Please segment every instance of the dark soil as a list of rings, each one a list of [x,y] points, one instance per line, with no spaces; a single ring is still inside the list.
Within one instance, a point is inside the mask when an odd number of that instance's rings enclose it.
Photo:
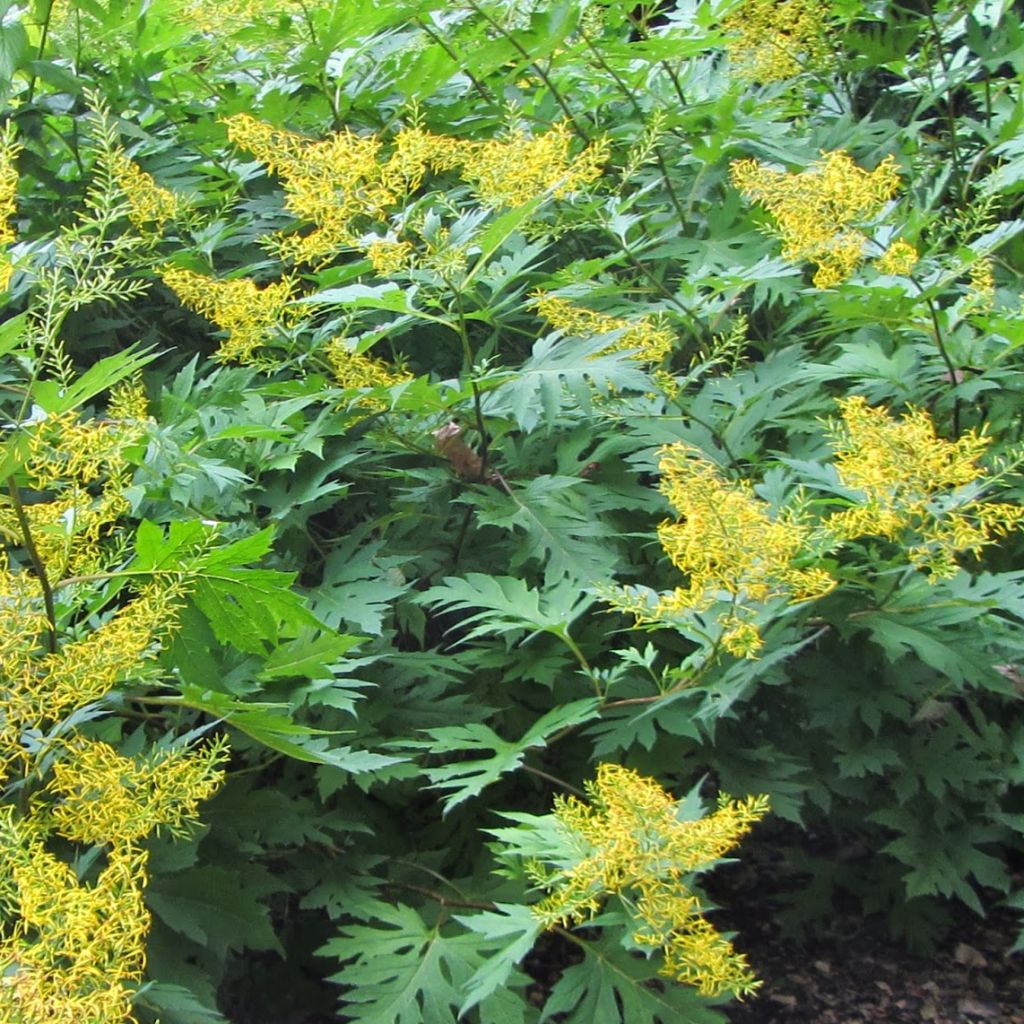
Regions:
[[[733,901],[744,894],[733,890],[714,894],[723,906],[744,908],[714,915],[717,927],[736,928],[735,946],[744,951],[763,985],[756,998],[727,1007],[730,1024],[1024,1024],[1024,954],[1009,955],[1021,925],[1020,917],[999,906],[982,919],[966,910],[958,912],[954,927],[939,940],[933,953],[917,955],[889,936],[880,922],[864,921],[852,915],[837,915],[815,939],[800,942],[784,938],[770,907],[755,897],[740,905]]]

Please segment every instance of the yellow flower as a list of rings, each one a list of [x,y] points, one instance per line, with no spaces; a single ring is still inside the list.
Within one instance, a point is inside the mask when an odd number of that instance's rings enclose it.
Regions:
[[[250,364],[255,359],[257,350],[271,340],[279,328],[291,326],[300,321],[302,314],[288,307],[297,290],[295,280],[287,278],[260,288],[251,279],[217,280],[182,268],[168,267],[161,274],[164,283],[175,293],[184,305],[210,320],[227,332],[227,337],[221,344],[216,358]]]
[[[156,232],[162,230],[167,221],[178,215],[184,207],[180,198],[171,191],[156,184],[155,180],[122,152],[118,150],[114,155],[111,170],[117,183],[127,198],[129,207],[128,216],[132,224],[139,230],[147,229],[150,224],[155,225]]]
[[[660,450],[661,489],[680,518],[664,522],[658,528],[659,541],[674,566],[688,577],[688,585],[661,596],[653,609],[646,611],[625,599],[613,599],[614,604],[637,615],[640,620],[657,621],[708,608],[717,600],[731,599],[733,607],[719,619],[724,630],[722,641],[728,651],[742,657],[755,657],[761,642],[756,628],[749,621],[753,605],[783,596],[793,603],[818,599],[831,591],[837,583],[824,569],[798,567],[797,562],[808,556],[817,541],[817,529],[798,511],[785,509],[774,515],[747,481],[732,482],[724,479],[717,468],[686,444],[673,444]]]
[[[17,238],[10,224],[10,219],[16,211],[16,194],[19,177],[16,167],[16,159],[22,148],[14,141],[14,128],[9,122],[0,135],[0,246],[11,245]],[[8,256],[0,253],[0,292],[6,291],[14,272],[14,265]]]
[[[596,915],[605,894],[621,895],[635,922],[634,942],[664,949],[665,960],[661,974],[697,986],[702,995],[715,996],[728,992],[739,996],[753,992],[759,985],[742,956],[702,916],[702,905],[687,885],[687,875],[712,865],[735,845],[768,811],[768,798],[760,795],[740,802],[721,797],[716,812],[694,821],[679,820],[677,802],[655,782],[617,764],[600,764],[595,780],[585,785],[591,800],[589,805],[573,797],[555,799],[554,818],[581,853],[577,862],[546,881],[550,894],[532,909],[546,926],[579,924]]]
[[[346,130],[338,132],[319,142],[263,123],[243,113],[226,118],[229,140],[248,150],[283,180],[286,208],[299,219],[313,224],[316,230],[306,235],[279,236],[275,243],[281,255],[301,263],[323,263],[342,248],[359,246],[355,223],[360,216],[378,220],[397,197],[382,181],[378,156],[383,144],[375,135],[362,135]]]
[[[904,240],[897,240],[888,247],[883,255],[875,261],[875,266],[882,274],[907,276],[911,272],[919,260],[918,253],[914,247]]]
[[[131,1019],[131,1000],[135,985],[141,980],[145,964],[145,941],[150,919],[143,900],[147,854],[128,844],[114,844],[94,884],[81,883],[73,870],[45,847],[45,834],[30,822],[16,821],[11,806],[0,808],[0,894],[14,921],[0,940],[0,1020],[28,1024],[122,1024]]]
[[[411,375],[403,371],[395,369],[384,362],[352,349],[343,338],[334,338],[326,347],[325,354],[337,384],[343,388],[367,388],[388,387],[411,379]]]
[[[143,758],[126,758],[108,744],[79,738],[66,745],[66,756],[55,761],[47,791],[62,798],[48,813],[57,832],[69,840],[89,845],[113,842],[133,843],[162,828],[174,835],[187,835],[187,826],[197,818],[199,802],[208,798],[219,788],[225,774],[220,766],[228,755],[223,739],[198,750],[180,749],[157,751]]]
[[[13,125],[9,122],[0,135],[0,245],[5,246],[14,242],[16,236],[8,221],[16,211],[16,194],[19,177],[16,166],[16,161],[22,147],[15,142]]]
[[[993,260],[989,257],[982,257],[972,264],[969,273],[967,298],[965,305],[968,312],[986,312],[992,309],[995,298],[995,283],[993,271]]]
[[[958,572],[953,555],[966,551],[975,552],[1024,524],[1024,508],[1015,505],[982,501],[976,497],[955,498],[956,491],[984,478],[985,470],[977,462],[990,444],[990,438],[972,430],[953,442],[938,437],[928,412],[913,408],[900,420],[894,419],[885,408],[871,408],[861,395],[839,400],[841,420],[829,426],[838,477],[845,487],[864,493],[865,500],[829,517],[825,525],[836,537],[845,538],[872,534],[895,540],[916,533],[921,540],[907,549],[912,564],[929,569],[933,580]]]
[[[460,164],[462,147],[456,138],[437,135],[417,126],[403,126],[394,136],[392,154],[380,169],[380,178],[383,186],[397,197],[409,196],[419,189],[427,171],[441,172],[458,168]]]
[[[649,364],[659,364],[672,351],[675,340],[673,333],[653,317],[644,316],[630,320],[601,313],[577,306],[563,298],[545,293],[539,293],[533,302],[539,314],[554,328],[570,336],[588,337],[621,330],[622,336],[602,351],[606,352],[634,350],[634,359]]]
[[[827,20],[829,6],[819,0],[746,0],[724,21],[723,27],[732,34],[727,49],[734,72],[741,79],[766,83],[788,79],[804,71],[814,70],[825,66],[830,55]]]
[[[297,0],[191,0],[182,10],[180,16],[202,33],[213,36],[220,36],[265,22],[276,12],[301,13],[301,3]]]
[[[178,608],[178,593],[166,584],[152,583],[144,587],[139,595],[81,639],[67,642],[55,653],[48,653],[36,658],[21,658],[11,666],[16,672],[3,681],[5,714],[0,732],[0,756],[21,758],[23,754],[16,741],[23,729],[40,729],[58,722],[71,712],[104,696],[119,682],[138,672],[157,653],[159,641],[175,628]]]
[[[378,239],[369,243],[365,248],[366,255],[376,273],[385,276],[412,265],[415,254],[412,245],[406,241],[397,241]]]
[[[492,207],[519,206],[546,194],[561,198],[598,178],[609,157],[609,145],[604,139],[591,144],[573,159],[569,154],[571,135],[567,122],[556,123],[549,132],[531,138],[520,129],[513,130],[506,138],[466,144],[462,162],[462,175],[485,204]]]
[[[802,173],[791,174],[766,167],[754,160],[735,161],[731,166],[730,175],[733,183],[747,199],[761,204],[774,216],[777,232],[783,241],[782,256],[794,262],[809,260],[819,265],[813,282],[817,288],[828,288],[848,278],[859,264],[867,238],[853,225],[877,215],[898,190],[899,180],[894,157],[888,156],[871,173],[857,167],[846,152],[826,153]]]

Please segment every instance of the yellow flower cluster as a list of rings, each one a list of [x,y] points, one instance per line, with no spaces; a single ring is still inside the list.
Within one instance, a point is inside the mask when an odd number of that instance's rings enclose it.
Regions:
[[[578,337],[588,337],[622,330],[622,336],[602,351],[608,352],[634,350],[636,360],[648,364],[658,365],[671,352],[675,341],[673,333],[653,317],[645,316],[630,320],[601,313],[577,306],[563,298],[540,292],[535,298],[534,304],[538,314],[554,328],[568,335]]]
[[[887,157],[871,173],[860,169],[844,151],[825,153],[804,172],[791,174],[767,167],[752,159],[736,161],[730,167],[731,180],[747,199],[762,204],[775,218],[777,231],[783,242],[782,257],[795,262],[809,260],[819,265],[813,280],[818,289],[831,287],[849,277],[859,264],[867,238],[854,225],[876,215],[898,190],[899,178],[894,157]]]
[[[654,781],[620,765],[601,764],[594,780],[586,785],[590,804],[572,797],[556,799],[554,815],[563,830],[582,853],[579,861],[543,882],[553,891],[532,909],[545,925],[584,923],[596,914],[606,894],[621,895],[634,918],[637,944],[663,948],[665,959],[661,974],[695,986],[706,996],[751,994],[759,985],[745,961],[702,915],[702,904],[689,888],[687,876],[709,866],[735,846],[768,811],[768,797],[760,796],[737,802],[721,797],[717,811],[694,822],[679,820],[677,802]]]
[[[0,135],[0,246],[6,247],[16,240],[15,232],[9,223],[16,210],[16,194],[19,177],[16,167],[16,160],[21,148],[15,141],[12,127],[9,123]],[[13,265],[6,254],[0,254],[0,292],[7,290],[13,271]]]
[[[466,147],[462,162],[462,176],[470,183],[478,197],[489,207],[520,206],[539,196],[549,193],[556,198],[562,198],[598,178],[609,157],[609,147],[604,139],[588,145],[576,158],[570,158],[571,133],[565,121],[555,124],[549,132],[531,138],[518,128],[505,138],[470,144]]]
[[[427,172],[459,171],[484,203],[494,207],[519,205],[547,193],[559,198],[595,179],[609,156],[606,142],[591,144],[574,160],[569,155],[571,137],[565,123],[556,124],[550,132],[530,139],[517,129],[506,138],[477,143],[432,133],[417,125],[403,127],[396,133],[387,155],[381,138],[342,130],[323,140],[314,140],[274,127],[243,113],[225,119],[230,140],[257,158],[282,180],[287,209],[299,219],[314,225],[309,234],[276,236],[272,244],[282,257],[299,263],[322,264],[343,247],[365,250],[379,273],[389,273],[409,264],[412,253],[408,242],[362,241],[362,234],[368,225],[383,222],[390,211],[420,188]]]
[[[241,28],[265,23],[275,12],[301,12],[302,6],[299,0],[190,0],[181,12],[181,18],[203,33],[214,37],[232,33]]]
[[[292,326],[301,320],[302,314],[288,305],[296,295],[297,287],[294,279],[288,278],[261,288],[251,279],[219,280],[182,268],[166,267],[160,276],[184,305],[210,320],[228,334],[222,342],[216,357],[224,362],[230,360],[245,364],[253,362],[259,349],[272,339],[277,329]]]
[[[1024,523],[1024,508],[1012,504],[980,501],[977,497],[949,498],[950,493],[974,483],[985,475],[977,461],[991,443],[989,438],[973,430],[953,442],[938,437],[927,411],[914,408],[900,420],[894,419],[885,408],[871,408],[861,395],[839,400],[842,421],[829,425],[838,476],[845,487],[864,493],[865,500],[828,518],[825,527],[840,539],[872,534],[894,540],[916,535],[918,541],[907,548],[911,563],[929,570],[932,580],[952,576],[959,570],[954,555],[969,551],[975,553]]]
[[[992,309],[995,299],[995,281],[993,271],[993,263],[991,257],[986,257],[977,260],[971,267],[969,272],[966,308],[970,312],[986,312]]]
[[[93,885],[81,883],[73,870],[45,847],[45,833],[28,821],[17,821],[10,806],[0,808],[0,892],[4,909],[15,924],[0,939],[0,1020],[28,1024],[122,1024],[131,1018],[132,989],[143,975],[149,916],[143,900],[147,854],[128,844],[114,844]]]
[[[340,387],[357,389],[366,388],[389,387],[410,379],[411,375],[393,368],[386,363],[354,350],[347,343],[344,338],[335,338],[326,346],[325,354],[336,382]]]
[[[838,401],[841,418],[828,426],[839,483],[862,496],[816,523],[797,507],[772,514],[747,481],[726,482],[715,466],[686,444],[674,444],[661,449],[661,488],[680,518],[660,524],[657,536],[672,563],[688,577],[688,585],[650,599],[634,587],[610,591],[605,599],[641,622],[669,621],[708,609],[715,601],[729,600],[732,607],[718,618],[724,648],[738,657],[754,657],[764,643],[753,621],[757,605],[778,597],[797,602],[821,599],[837,585],[831,574],[808,563],[858,537],[874,536],[901,543],[913,566],[928,570],[931,582],[957,574],[957,554],[974,553],[1024,525],[1024,506],[980,500],[979,491],[986,471],[978,463],[991,439],[973,430],[953,442],[937,437],[929,414],[917,408],[897,420],[884,408],[872,408],[861,395]]]
[[[881,257],[876,260],[874,265],[882,274],[908,276],[917,264],[919,257],[916,249],[909,243],[903,240],[897,240],[888,247]]]
[[[732,36],[726,45],[733,71],[740,79],[765,83],[784,80],[805,71],[815,70],[826,65],[830,54],[827,20],[829,6],[819,0],[746,0],[724,21],[723,26]]]
[[[31,529],[41,560],[49,575],[58,579],[69,572],[78,573],[94,570],[99,553],[98,544],[105,531],[128,507],[122,494],[128,483],[125,450],[138,441],[145,426],[140,419],[129,421],[83,421],[73,412],[49,415],[26,429],[27,460],[25,470],[29,486],[40,492],[56,492],[50,500],[27,505],[22,511]],[[0,535],[17,544],[23,540],[19,511],[8,504],[0,504]]]
[[[252,153],[281,179],[285,190],[287,209],[299,219],[312,223],[316,230],[307,235],[278,237],[277,246],[281,255],[301,263],[321,263],[342,247],[357,247],[358,241],[354,221],[361,216],[379,219],[395,197],[383,186],[378,159],[382,143],[374,136],[357,134],[348,130],[338,132],[321,141],[310,140],[294,133],[275,128],[244,113],[226,119],[230,141]]]
[[[0,805],[0,1017],[0,1021],[22,1024],[123,1024],[131,1019],[132,992],[143,975],[149,918],[143,901],[147,855],[136,844],[159,827],[179,835],[196,817],[198,803],[220,787],[225,746],[218,741],[199,751],[167,750],[131,759],[68,728],[69,715],[102,698],[121,681],[141,673],[176,620],[180,587],[155,580],[99,624],[70,640],[59,635],[44,599],[44,580],[51,589],[96,546],[100,525],[111,527],[123,500],[125,445],[137,440],[147,411],[139,382],[122,385],[110,402],[111,420],[82,422],[73,413],[55,414],[26,427],[22,469],[28,488],[55,495],[48,501],[2,509],[2,527],[12,545],[30,549],[34,572],[13,569],[4,554],[0,564],[0,779],[18,781],[31,796],[19,806]],[[67,842],[106,847],[105,860],[90,882],[50,848],[55,835]],[[74,601],[74,581],[64,580],[63,602]],[[30,541],[25,539],[21,517],[29,524]]]
[[[410,242],[381,239],[376,239],[366,245],[364,250],[375,272],[380,275],[386,276],[413,265],[415,255],[414,249]]]
[[[18,743],[18,738],[25,729],[39,729],[57,722],[76,709],[103,697],[119,682],[131,676],[156,654],[158,641],[173,628],[179,606],[175,590],[164,583],[151,583],[114,615],[79,639],[66,642],[58,651],[34,657],[30,646],[0,644],[0,649],[6,656],[1,664],[5,715],[0,730],[0,764],[9,767],[28,756]],[[28,620],[37,627],[42,624],[37,615]]]
[[[224,738],[195,751],[182,748],[154,752],[146,757],[128,758],[106,743],[78,738],[67,746],[67,756],[55,761],[47,791],[60,799],[48,813],[56,831],[67,839],[88,845],[112,842],[133,843],[162,828],[181,837],[198,816],[198,803],[211,797],[223,782],[222,763],[228,758]]]
[[[180,198],[173,192],[158,185],[150,174],[144,171],[121,151],[116,151],[111,162],[112,174],[128,201],[128,218],[139,231],[148,230],[149,225],[154,225],[157,232],[161,231],[167,222],[180,214],[184,207]]]
[[[749,482],[725,480],[715,465],[686,444],[664,446],[660,453],[661,489],[680,518],[663,522],[658,529],[659,542],[674,565],[690,579],[688,585],[661,596],[653,611],[631,602],[626,595],[613,603],[645,620],[654,621],[708,608],[717,600],[730,600],[731,608],[720,617],[723,647],[737,656],[753,657],[763,644],[758,631],[749,620],[756,605],[781,596],[792,602],[816,600],[831,591],[837,582],[822,569],[798,567],[797,563],[812,550],[816,537],[815,527],[798,512],[787,508],[773,517],[767,504],[756,496]]]

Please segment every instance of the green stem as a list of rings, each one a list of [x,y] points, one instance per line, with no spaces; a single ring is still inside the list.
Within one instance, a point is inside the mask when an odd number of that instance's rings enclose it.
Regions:
[[[29,522],[12,475],[8,480],[8,492],[21,532],[23,545],[31,561],[41,589],[48,626],[47,646],[50,653],[54,655],[57,651],[57,628],[53,592],[46,569],[34,540]]]
[[[55,0],[49,0],[46,12],[42,26],[40,40],[36,58],[37,61],[42,61],[47,43]],[[35,88],[37,83],[37,76],[34,72],[30,77],[26,100],[26,104],[30,105],[33,101]]]
[[[949,65],[947,60],[941,33],[930,2],[925,6],[925,13],[933,34],[938,59],[944,78],[946,118],[949,133],[950,151],[952,158],[952,167],[955,186],[962,204],[966,199],[963,166],[957,138],[956,118],[955,118]]]
[[[414,23],[436,43],[441,47],[450,58],[467,77],[475,90],[487,104],[500,110],[501,104],[497,99],[487,88],[481,80],[477,78],[469,68],[469,62],[462,57],[450,44],[444,37],[438,34],[421,18],[417,18]]]
[[[585,143],[589,144],[591,140],[589,135],[578,123],[565,99],[553,83],[547,73],[538,62],[533,61],[529,53],[509,31],[472,0],[466,0],[468,7],[483,18],[512,45],[547,87],[555,101],[562,110],[570,126],[576,135]]]

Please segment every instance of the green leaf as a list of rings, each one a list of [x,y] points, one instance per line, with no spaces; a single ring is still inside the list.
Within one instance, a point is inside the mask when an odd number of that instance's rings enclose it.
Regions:
[[[259,675],[260,679],[265,681],[275,679],[302,677],[315,680],[332,676],[331,668],[365,638],[344,634],[322,633],[318,635],[309,633],[279,645],[267,659]]]
[[[557,1014],[566,1014],[561,1019],[567,1024],[664,1024],[669,1021],[690,1024],[726,1024],[726,1018],[715,1010],[690,987],[668,982],[656,988],[650,986],[651,966],[649,961],[635,957],[610,936],[603,935],[598,942],[580,942],[586,956],[581,963],[568,967],[554,987],[544,1007],[541,1022],[549,1020]]]
[[[600,489],[583,479],[576,477],[540,475],[521,485],[511,485],[508,493],[495,491],[467,493],[463,499],[476,507],[480,524],[502,527],[515,533],[520,540],[513,553],[512,567],[516,569],[534,561],[543,566],[546,585],[551,588],[565,578],[586,586],[606,581],[613,575],[618,561],[616,543],[620,533],[596,515],[593,501]]]
[[[487,396],[483,407],[491,415],[510,415],[521,429],[530,433],[541,424],[550,427],[568,401],[589,412],[594,393],[605,394],[617,391],[649,391],[652,386],[651,378],[627,352],[603,352],[616,339],[611,335],[596,339],[562,339],[552,336],[537,341],[531,357],[505,382]]]
[[[245,949],[284,952],[270,923],[269,910],[260,900],[277,886],[253,877],[251,872],[208,866],[202,866],[154,878],[146,890],[146,902],[170,928],[223,958],[229,950],[240,952]]]
[[[465,999],[459,1011],[460,1017],[489,996],[505,986],[512,971],[532,949],[541,930],[540,922],[528,907],[518,904],[497,903],[495,911],[486,911],[470,915],[455,915],[454,919],[480,937],[480,948],[494,948],[495,950],[467,981],[463,988]]]
[[[179,985],[157,982],[149,982],[140,989],[134,998],[135,1005],[156,1010],[161,1020],[175,1024],[229,1024],[226,1018],[215,1009],[205,1005],[190,990]]]
[[[20,344],[23,337],[27,319],[27,313],[21,313],[0,324],[0,356],[5,355]]]
[[[317,952],[351,962],[329,980],[350,986],[342,999],[345,1018],[360,1024],[456,1024],[456,1008],[461,1001],[458,986],[469,978],[474,968],[474,938],[470,935],[457,936],[454,940],[442,936],[439,929],[430,927],[413,908],[400,904],[396,906],[380,903],[375,915],[380,925],[352,924]]]
[[[20,69],[29,49],[29,42],[25,29],[20,22],[5,19],[0,24],[0,95],[7,97],[10,93],[10,83],[16,71]]]
[[[461,759],[455,763],[424,769],[434,788],[452,793],[444,799],[444,814],[475,795],[504,775],[519,768],[528,749],[545,746],[548,737],[568,727],[576,725],[596,717],[601,702],[596,698],[589,698],[557,707],[540,718],[520,740],[509,742],[502,739],[488,726],[482,723],[443,727],[427,730],[431,740],[411,743],[400,740],[399,746],[425,749],[438,754],[460,751],[493,750],[492,756],[474,760]]]
[[[450,611],[482,609],[460,620],[458,627],[460,634],[466,626],[474,625],[465,635],[466,639],[524,630],[532,636],[542,632],[565,634],[575,619],[594,603],[593,598],[585,595],[581,596],[578,588],[568,583],[541,592],[530,588],[522,579],[506,576],[492,576],[480,573],[468,573],[462,577],[446,577],[442,583],[416,596],[415,601]]]
[[[77,408],[96,395],[112,387],[121,381],[136,374],[145,366],[157,358],[158,353],[152,350],[131,347],[123,351],[99,360],[83,373],[62,393],[50,404],[39,403],[47,412],[60,413]]]

